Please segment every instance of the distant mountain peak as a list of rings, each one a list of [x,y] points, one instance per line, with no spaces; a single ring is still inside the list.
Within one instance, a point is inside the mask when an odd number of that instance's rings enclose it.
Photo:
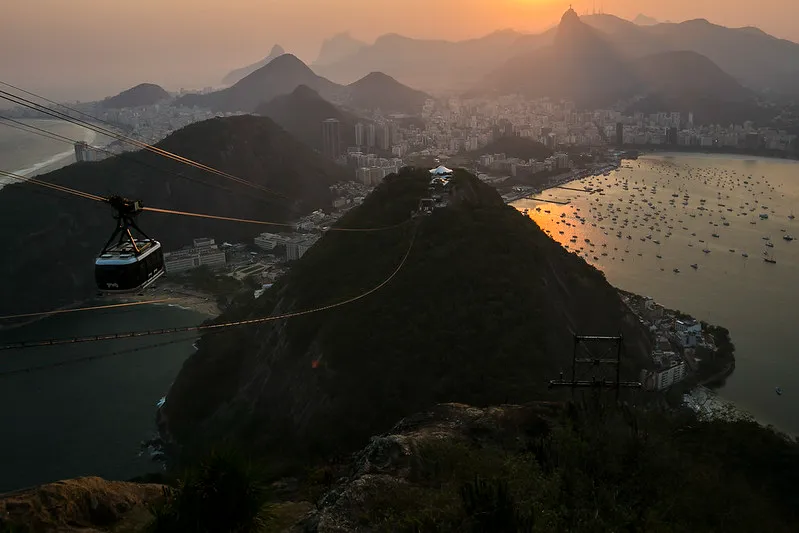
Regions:
[[[259,61],[250,65],[232,71],[226,75],[222,82],[227,85],[232,85],[236,83],[253,72],[265,66],[275,59],[286,53],[285,50],[279,44],[275,44],[271,49],[269,54],[266,57]]]
[[[106,99],[102,101],[102,106],[106,108],[117,108],[136,107],[150,105],[169,98],[170,94],[158,85],[150,83],[141,83],[114,96]]]
[[[643,14],[639,14],[633,21],[633,23],[640,26],[644,26],[655,25],[659,23],[657,19],[647,16]]]
[[[337,34],[325,40],[322,44],[319,55],[314,63],[316,65],[326,65],[335,63],[355,54],[362,49],[367,46],[367,44],[352,37],[349,31],[345,31]]]
[[[579,16],[574,9],[570,7],[563,15],[560,22],[561,25],[566,24],[572,23],[576,21],[579,22],[580,17]]]

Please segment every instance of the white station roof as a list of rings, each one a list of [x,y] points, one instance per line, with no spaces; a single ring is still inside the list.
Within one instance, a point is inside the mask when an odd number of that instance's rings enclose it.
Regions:
[[[439,176],[444,175],[449,175],[453,173],[454,172],[450,169],[442,165],[434,169],[431,169],[430,172],[433,175]]]

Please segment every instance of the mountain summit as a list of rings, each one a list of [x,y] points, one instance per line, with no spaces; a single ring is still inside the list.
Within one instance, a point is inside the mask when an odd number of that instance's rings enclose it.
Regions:
[[[101,102],[102,107],[107,108],[120,108],[135,107],[151,105],[163,100],[171,98],[169,93],[160,86],[152,83],[143,83],[124,91],[113,97],[109,97]]]
[[[250,74],[266,65],[276,58],[286,53],[285,51],[281,46],[276,44],[273,47],[267,57],[258,62],[252,64],[232,71],[223,78],[222,83],[226,85],[232,85]]]
[[[363,42],[353,38],[347,31],[336,35],[330,38],[325,40],[322,44],[319,55],[313,66],[328,65],[343,60],[355,54],[368,45]]]
[[[229,88],[207,94],[192,94],[181,97],[176,103],[184,105],[204,107],[219,111],[236,111],[253,112],[260,103],[268,101],[277,96],[290,93],[300,85],[305,85],[315,90],[328,99],[340,98],[344,88],[315,74],[305,63],[292,54],[283,54],[247,76]]]
[[[402,84],[392,77],[380,72],[372,72],[363,78],[349,85],[348,90],[349,94],[348,103],[352,107],[360,109],[380,109],[385,112],[398,112],[412,114],[420,112],[423,105],[429,97],[426,93],[411,88]]]
[[[369,234],[328,232],[266,295],[218,320],[239,320],[320,307],[355,297],[390,279],[381,290],[339,309],[203,337],[167,395],[162,420],[180,444],[207,442],[223,435],[234,440],[243,433],[254,447],[300,458],[302,454],[334,450],[353,452],[368,436],[388,430],[396,420],[444,400],[484,405],[547,397],[547,379],[555,379],[571,360],[574,331],[624,333],[628,358],[621,373],[635,378],[648,355],[648,335],[600,272],[549,238],[534,222],[503,202],[495,190],[464,171],[455,171],[447,208],[436,209],[431,215],[409,220],[409,215],[429,193],[429,170],[407,168],[387,178],[363,202],[340,220],[341,227],[361,228],[394,227]]]

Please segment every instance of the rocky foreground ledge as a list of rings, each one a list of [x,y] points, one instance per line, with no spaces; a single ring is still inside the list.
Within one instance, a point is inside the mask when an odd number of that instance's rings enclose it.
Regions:
[[[98,477],[86,477],[52,483],[8,493],[0,494],[0,531],[22,531],[28,533],[50,532],[67,533],[131,532],[140,531],[152,518],[149,508],[163,501],[165,486],[156,484],[144,484],[103,480]]]

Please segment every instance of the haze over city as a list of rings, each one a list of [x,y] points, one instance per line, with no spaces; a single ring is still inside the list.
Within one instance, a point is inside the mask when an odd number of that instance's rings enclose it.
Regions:
[[[0,64],[0,77],[54,97],[72,100],[94,99],[110,95],[141,81],[151,81],[172,90],[216,84],[226,71],[262,59],[275,43],[310,64],[316,59],[322,40],[344,31],[367,43],[388,32],[415,38],[458,40],[482,36],[500,29],[511,28],[523,32],[539,32],[555,25],[569,2],[546,0],[408,0],[399,4],[382,0],[236,0],[223,3],[210,0],[143,0],[131,2],[36,0],[32,2],[14,2],[0,8],[0,47],[15,53],[5,54]],[[799,41],[799,29],[794,22],[799,16],[799,3],[786,0],[765,0],[755,3],[720,0],[583,0],[572,3],[579,14],[601,11],[631,20],[641,13],[660,21],[678,22],[702,17],[725,26],[755,26],[777,37]]]

